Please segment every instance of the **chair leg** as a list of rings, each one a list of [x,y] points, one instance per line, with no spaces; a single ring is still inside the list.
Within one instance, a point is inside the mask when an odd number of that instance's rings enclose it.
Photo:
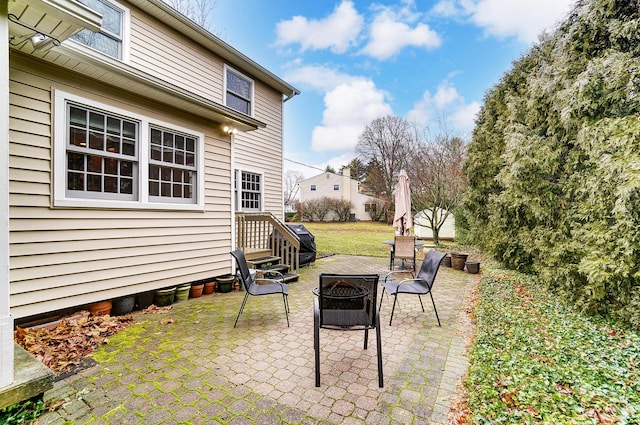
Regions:
[[[383,297],[384,297],[385,289],[383,285],[383,289],[380,297],[380,303],[378,309],[381,309],[382,305]]]
[[[425,312],[424,307],[422,302],[421,297],[422,296],[418,295],[421,306],[423,312]]]
[[[441,326],[440,320],[438,315],[434,300],[432,295],[430,291],[429,295],[431,296],[431,299],[434,309],[438,323],[439,326]]]
[[[287,326],[289,327],[289,323],[288,314],[289,310],[288,305],[288,300],[287,295],[283,294],[283,299],[285,311],[286,318],[287,322]]]
[[[383,380],[383,373],[381,339],[381,335],[379,315],[379,310],[376,314],[376,332],[377,354],[378,366],[379,388],[383,388],[384,385]]]
[[[320,358],[319,335],[319,312],[316,307],[314,310],[314,340],[315,362],[315,386],[320,388]],[[317,299],[315,302],[317,303]]]
[[[393,304],[392,311],[390,319],[389,324],[391,327],[394,311],[396,306],[397,298],[398,293],[396,292],[394,296],[394,300]]]
[[[248,292],[245,292],[245,295],[241,306],[237,316],[234,324],[234,328],[236,327],[238,320],[244,308],[247,301],[248,296],[249,296]]]
[[[364,345],[364,349],[367,349],[368,347],[368,334],[369,328],[365,329]]]

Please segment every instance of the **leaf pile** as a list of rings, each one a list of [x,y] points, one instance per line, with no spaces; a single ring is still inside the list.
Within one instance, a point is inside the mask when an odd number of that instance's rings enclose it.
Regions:
[[[133,316],[113,316],[94,316],[84,317],[75,321],[63,321],[54,329],[33,329],[16,327],[15,336],[15,341],[23,347],[36,358],[57,374],[69,371],[80,364],[82,359],[93,352],[100,344],[107,343],[109,337],[133,322]]]

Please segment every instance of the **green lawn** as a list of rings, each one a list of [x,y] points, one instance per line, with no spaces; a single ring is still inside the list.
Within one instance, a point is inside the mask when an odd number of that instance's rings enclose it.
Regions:
[[[382,243],[385,240],[390,240],[394,238],[395,230],[391,225],[377,222],[350,222],[344,223],[322,222],[303,222],[304,226],[314,235],[316,246],[316,250],[319,255],[332,254],[362,255],[366,256],[383,257],[389,257],[389,246]]]

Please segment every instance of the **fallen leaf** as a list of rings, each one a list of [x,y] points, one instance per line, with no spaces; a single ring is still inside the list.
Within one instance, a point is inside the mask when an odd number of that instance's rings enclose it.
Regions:
[[[161,324],[165,325],[175,323],[175,320],[170,317],[166,318],[161,321]]]

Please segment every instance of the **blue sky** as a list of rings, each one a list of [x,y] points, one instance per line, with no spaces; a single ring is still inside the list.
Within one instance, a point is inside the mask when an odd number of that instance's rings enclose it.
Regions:
[[[307,178],[317,174],[329,164],[337,169],[355,157],[354,149],[359,135],[368,123],[378,117],[393,114],[428,127],[431,133],[438,133],[444,124],[449,133],[468,138],[473,127],[473,121],[486,93],[511,66],[512,61],[528,50],[543,30],[552,28],[568,14],[573,0],[383,0],[376,2],[353,0],[211,0],[215,2],[209,19],[209,29],[235,48],[300,90],[301,94],[285,103],[285,170],[299,171]]]

